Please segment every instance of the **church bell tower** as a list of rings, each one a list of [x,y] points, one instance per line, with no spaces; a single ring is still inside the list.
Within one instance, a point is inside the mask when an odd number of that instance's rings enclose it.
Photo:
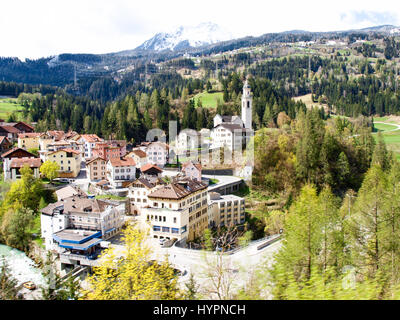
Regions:
[[[246,80],[243,87],[242,101],[241,118],[246,129],[252,129],[252,94],[251,89],[248,83],[247,78]]]

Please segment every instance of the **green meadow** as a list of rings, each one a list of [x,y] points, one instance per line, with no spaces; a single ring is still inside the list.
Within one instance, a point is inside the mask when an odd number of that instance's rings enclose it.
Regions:
[[[382,135],[385,143],[386,143],[388,150],[390,150],[394,152],[397,159],[400,161],[400,130],[392,131],[390,130],[393,130],[397,128],[397,127],[388,123],[383,124],[381,123],[374,123],[374,132],[381,132]],[[380,121],[387,121],[387,120],[388,119],[380,118],[376,118],[373,120]],[[375,133],[374,135],[375,139],[377,139],[377,135]],[[389,122],[395,123],[395,121],[388,121]]]
[[[6,120],[7,120],[8,117],[12,112],[17,111],[23,110],[23,106],[22,105],[18,103],[16,98],[1,98],[0,101],[0,118]],[[20,117],[21,116],[17,117],[20,118]]]
[[[197,108],[198,104],[198,100],[201,99],[202,106],[205,108],[217,108],[217,104],[218,98],[222,103],[223,101],[223,93],[221,92],[217,92],[209,93],[205,91],[203,92],[198,94],[194,96],[195,103]]]

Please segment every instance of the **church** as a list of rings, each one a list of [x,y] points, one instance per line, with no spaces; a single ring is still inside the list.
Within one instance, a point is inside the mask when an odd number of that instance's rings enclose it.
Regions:
[[[226,147],[231,150],[242,150],[244,149],[253,133],[252,126],[252,93],[247,78],[243,87],[241,113],[241,117],[237,116],[224,116],[217,114],[214,118],[214,127],[211,131],[211,149],[223,147]]]

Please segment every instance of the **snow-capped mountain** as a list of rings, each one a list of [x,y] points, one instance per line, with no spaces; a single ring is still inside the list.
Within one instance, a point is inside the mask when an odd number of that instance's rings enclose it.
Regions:
[[[216,24],[209,22],[205,23],[202,23],[196,26],[180,26],[176,31],[165,33],[167,32],[158,33],[152,38],[146,41],[136,49],[159,51],[166,50],[178,50],[193,47],[197,47],[222,41],[234,39],[233,37],[228,31],[224,30]]]

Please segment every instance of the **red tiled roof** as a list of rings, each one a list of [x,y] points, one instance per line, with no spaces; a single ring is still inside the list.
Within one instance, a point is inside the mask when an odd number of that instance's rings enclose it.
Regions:
[[[116,159],[112,158],[109,160],[112,166],[115,167],[131,166],[135,166],[136,164],[133,158],[129,157],[126,159]]]
[[[31,133],[22,133],[18,134],[18,138],[32,138],[39,137],[42,133],[33,132]]]
[[[146,158],[147,156],[146,152],[143,151],[139,149],[137,150],[132,150],[131,152],[133,153],[140,158]]]
[[[154,164],[149,164],[151,163],[144,165],[139,169],[143,172],[145,172],[151,169],[152,168],[156,169],[157,171],[162,172],[163,170],[156,165]]]
[[[81,152],[71,149],[61,149],[59,150],[50,152],[47,154],[52,154],[60,152],[68,152],[77,154],[81,154]]]
[[[0,126],[3,130],[8,132],[11,133],[21,133],[21,131],[13,126],[5,125],[1,126]]]
[[[34,127],[30,125],[25,122],[20,121],[20,122],[17,123],[13,126],[20,124],[21,124],[31,129],[32,130],[34,130]]]
[[[100,138],[95,134],[82,134],[81,137],[82,138],[88,142],[95,142],[102,141],[104,140]]]
[[[202,165],[199,163],[193,163],[192,161],[188,161],[190,162],[187,162],[182,165],[182,169],[186,168],[187,167],[191,164],[193,164],[200,172],[202,169]]]
[[[101,157],[94,157],[96,158],[91,158],[86,160],[86,163],[87,165],[97,160],[100,160],[105,161],[107,160]]]
[[[10,164],[10,168],[21,168],[26,165],[27,165],[31,168],[39,168],[41,165],[41,159],[39,158],[27,158],[23,157],[25,158],[13,158]]]

